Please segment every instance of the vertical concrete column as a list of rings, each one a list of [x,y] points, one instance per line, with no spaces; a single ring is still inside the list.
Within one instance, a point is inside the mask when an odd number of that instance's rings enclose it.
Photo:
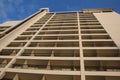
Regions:
[[[3,48],[7,45],[12,41],[19,35],[28,28],[41,18],[49,12],[49,9],[45,8],[42,8],[41,10],[29,17],[22,21],[18,27],[19,28],[17,28],[9,33],[9,34],[4,37],[0,40],[0,50],[2,50],[2,48]],[[24,48],[28,45],[30,41],[28,41],[26,45],[23,47],[21,49],[16,55],[17,56],[13,56],[12,60],[7,64],[5,68],[3,68],[3,69],[0,73],[0,79],[2,79],[5,74],[5,70],[11,66],[16,60],[16,57],[20,55]],[[44,28],[45,23],[43,26]],[[40,29],[41,31],[42,26]],[[36,35],[38,33],[37,31]],[[33,37],[34,39],[34,36]]]
[[[84,70],[84,66],[83,53],[82,41],[81,34],[80,25],[79,12],[77,12],[78,27],[79,37],[79,48],[80,52],[79,50],[80,54],[80,66],[81,76],[81,80],[85,80]]]

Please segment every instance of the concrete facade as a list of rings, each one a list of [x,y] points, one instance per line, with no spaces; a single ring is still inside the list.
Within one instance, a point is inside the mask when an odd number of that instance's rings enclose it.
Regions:
[[[21,22],[22,21],[10,21],[0,24],[0,38],[1,38],[5,35],[6,35],[7,32],[13,28],[15,28],[13,27]]]
[[[3,80],[119,80],[120,76],[120,55],[119,51],[120,47],[120,37],[119,39],[120,31],[120,27],[119,29],[120,23],[119,24],[120,19],[120,15],[119,15],[110,8],[88,9],[86,9],[82,11],[70,12],[49,12],[49,8],[42,8],[42,9],[29,17],[23,20],[12,29],[6,34],[0,38],[0,79]]]
[[[120,49],[120,36],[119,38],[120,34],[120,15],[118,13],[114,12],[110,12],[108,13],[94,13],[94,14],[99,21],[104,27],[113,40],[117,45]]]

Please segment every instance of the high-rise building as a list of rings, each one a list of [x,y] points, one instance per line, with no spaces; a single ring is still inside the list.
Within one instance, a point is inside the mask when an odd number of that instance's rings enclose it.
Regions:
[[[41,10],[27,18],[21,21],[16,21],[8,22],[1,24],[0,25],[0,79],[3,80],[120,80],[120,55],[119,51],[120,47],[120,15],[110,8],[89,9],[85,9],[81,11],[61,12],[49,12],[49,8],[42,8]]]

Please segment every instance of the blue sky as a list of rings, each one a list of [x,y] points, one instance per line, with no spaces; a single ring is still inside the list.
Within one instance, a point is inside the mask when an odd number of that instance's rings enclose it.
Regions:
[[[81,10],[87,8],[113,8],[116,12],[120,13],[120,0],[0,0],[0,23],[7,21],[14,20],[20,20],[25,18],[39,10],[41,8],[47,7],[51,9],[50,10],[51,12],[62,11],[76,11]]]

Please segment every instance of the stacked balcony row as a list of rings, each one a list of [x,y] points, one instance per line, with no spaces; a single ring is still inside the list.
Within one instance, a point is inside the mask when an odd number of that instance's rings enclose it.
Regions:
[[[16,69],[23,70],[21,69],[28,70],[49,70],[54,71],[52,70],[59,71],[57,70],[64,71],[80,71],[80,61],[78,60],[44,60],[34,59],[36,60],[32,59],[18,59],[8,68],[10,69],[14,69],[18,70]],[[115,72],[119,72],[120,70],[120,61],[118,60],[84,60],[85,70],[86,71],[101,71],[112,72],[110,71]],[[4,68],[10,61],[12,59],[3,58],[5,59],[1,59],[0,68]]]
[[[64,50],[56,48],[57,49],[47,49],[43,50],[31,49],[33,50],[25,49],[21,54],[21,56],[37,56],[46,57],[49,56],[47,57],[51,56],[52,53],[53,55],[53,57],[79,57],[80,55],[78,54],[80,54],[78,49],[80,48],[76,49],[69,50],[72,48],[68,49],[64,49]],[[83,56],[86,57],[119,57],[120,56],[119,51],[118,49],[94,49],[96,48],[92,49],[85,49],[87,48],[83,49]],[[19,49],[4,49],[0,52],[0,56],[14,56],[21,50]]]
[[[68,75],[57,75],[43,74],[39,75],[41,74],[34,74],[20,73],[13,73],[7,72],[3,79],[0,80],[31,80],[31,78],[35,80],[62,80],[60,79],[65,80],[81,80],[81,75],[72,75],[74,76]],[[86,75],[85,78],[87,80],[119,80],[120,77],[118,76],[94,76]]]

